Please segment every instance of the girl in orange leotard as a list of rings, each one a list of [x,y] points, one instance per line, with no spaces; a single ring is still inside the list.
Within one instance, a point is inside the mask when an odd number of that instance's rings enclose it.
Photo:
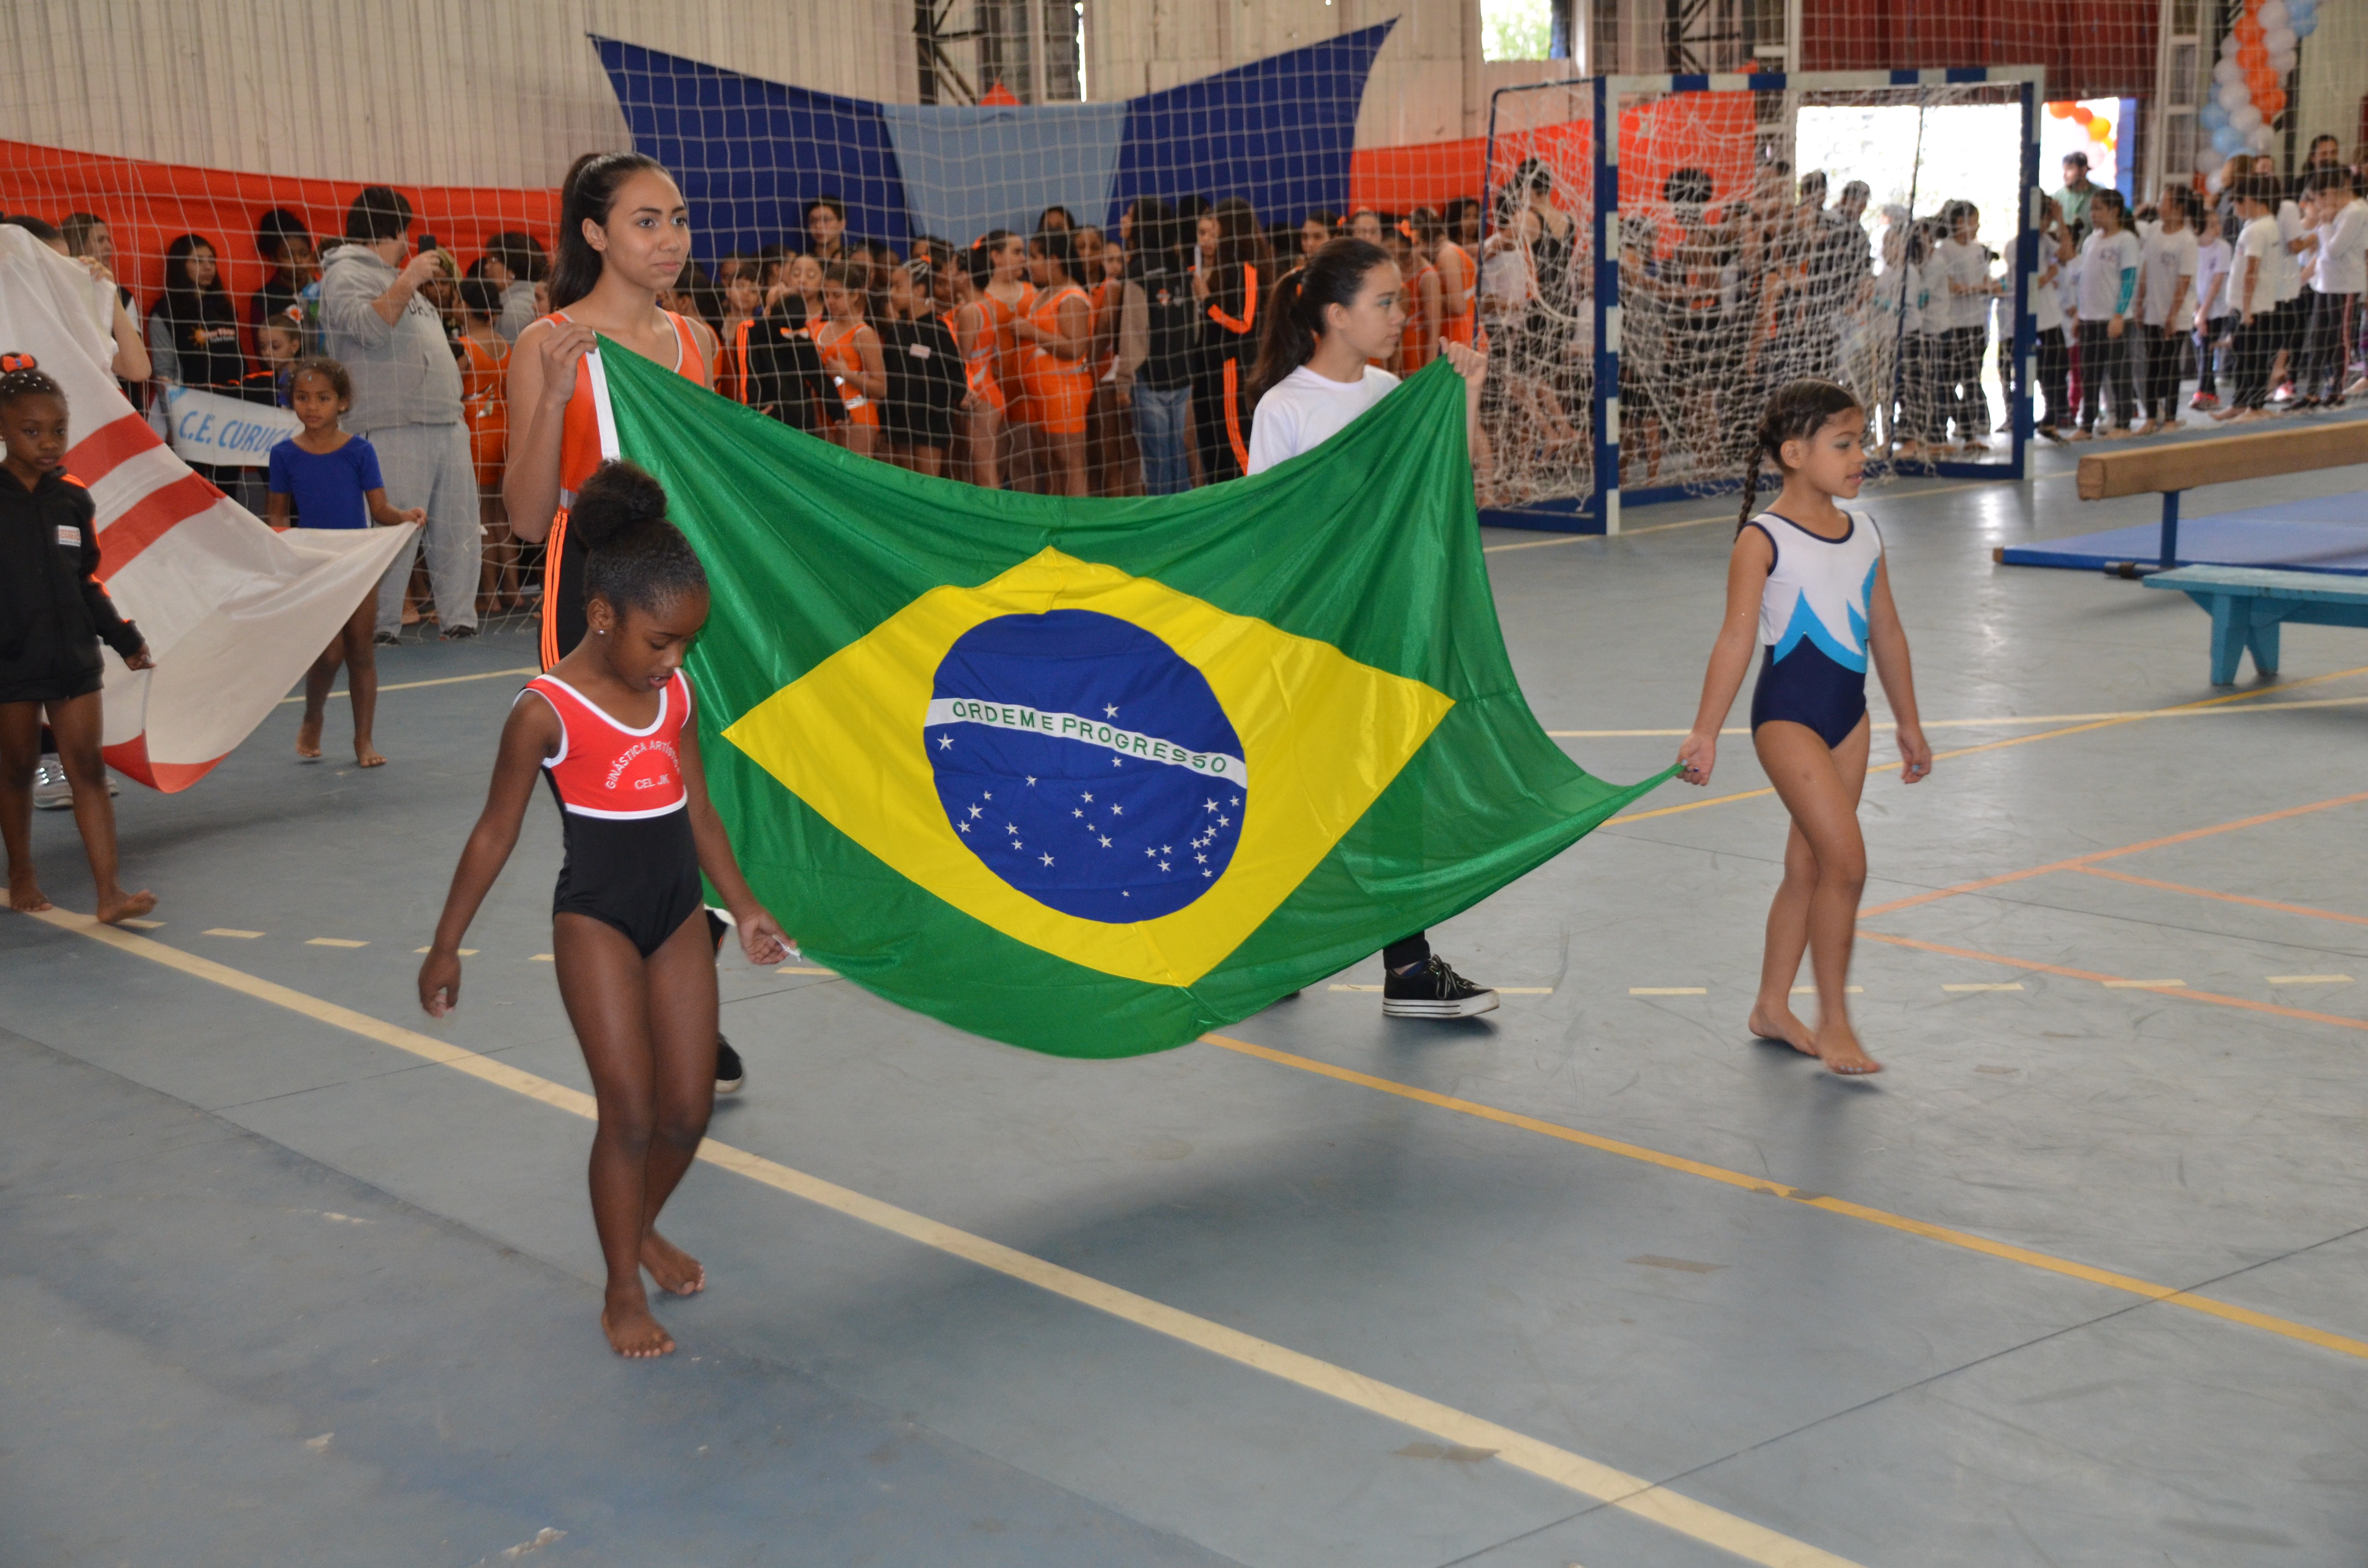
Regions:
[[[1026,275],[1028,262],[1026,243],[1017,234],[999,229],[990,231],[976,244],[990,262],[990,277],[982,290],[982,301],[996,336],[996,376],[1003,389],[1008,417],[1016,424],[1029,423],[1023,372],[1024,360],[1013,324],[1034,308],[1036,290]]]
[[[1035,236],[1028,250],[1038,290],[1030,312],[1013,324],[1017,336],[1030,347],[1023,373],[1034,420],[1048,449],[1053,493],[1080,497],[1087,494],[1085,437],[1093,385],[1091,309],[1086,291],[1074,281],[1076,260],[1072,236],[1066,231],[1048,230]]]
[[[1428,249],[1437,275],[1440,301],[1437,335],[1469,347],[1474,343],[1474,292],[1478,277],[1470,254],[1449,236],[1444,222],[1428,209],[1417,209],[1413,216],[1418,241]]]
[[[1400,298],[1408,317],[1401,337],[1399,374],[1410,375],[1423,368],[1434,357],[1442,324],[1440,283],[1437,268],[1430,263],[1421,230],[1411,217],[1393,226],[1389,248],[1405,278]]]
[[[516,608],[518,597],[518,551],[502,506],[501,491],[508,437],[508,417],[504,388],[509,347],[495,328],[500,311],[499,289],[486,278],[468,278],[459,288],[464,331],[458,343],[462,352],[462,414],[467,426],[480,496],[480,517],[484,534],[478,605],[479,617]]]
[[[849,264],[834,262],[824,268],[824,299],[830,319],[815,326],[814,335],[825,369],[832,374],[842,400],[844,421],[833,426],[833,434],[850,450],[866,457],[874,455],[881,426],[878,401],[886,395],[887,382],[884,358],[878,334],[863,322],[864,292]]]
[[[948,320],[964,358],[969,394],[965,403],[965,431],[971,482],[990,489],[1000,488],[999,448],[1006,416],[1006,397],[996,369],[997,352],[996,335],[985,289],[992,275],[992,263],[983,244],[962,253],[952,274],[958,304]]]
[[[541,663],[547,670],[574,648],[585,633],[581,546],[567,540],[565,507],[602,460],[586,356],[598,335],[709,387],[719,347],[708,326],[657,308],[657,292],[671,289],[689,256],[689,211],[677,187],[658,163],[640,153],[608,153],[579,157],[563,187],[559,250],[549,285],[553,314],[525,328],[509,356],[507,401],[512,424],[503,492],[513,533],[522,541],[545,543]],[[583,233],[587,224],[602,231],[606,245],[596,250]]]

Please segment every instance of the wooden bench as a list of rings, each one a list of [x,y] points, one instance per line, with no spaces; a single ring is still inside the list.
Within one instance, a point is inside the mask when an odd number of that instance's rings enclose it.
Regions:
[[[2351,419],[2243,436],[2144,445],[2082,455],[2077,472],[2078,493],[2083,502],[2158,492],[2163,497],[2157,571],[2175,567],[2180,494],[2199,485],[2235,483],[2324,468],[2368,463],[2368,420]]]
[[[2211,614],[2211,680],[2217,687],[2235,683],[2242,653],[2249,649],[2258,676],[2273,676],[2279,668],[2279,627],[2287,622],[2368,628],[2368,578],[2324,574],[2244,567],[2193,565],[2154,573],[2144,579],[2146,587],[2180,590]]]

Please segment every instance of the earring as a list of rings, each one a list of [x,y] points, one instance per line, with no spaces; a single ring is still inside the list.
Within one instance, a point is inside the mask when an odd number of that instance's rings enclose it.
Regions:
[[[596,634],[600,635],[606,635],[606,629],[596,629]]]

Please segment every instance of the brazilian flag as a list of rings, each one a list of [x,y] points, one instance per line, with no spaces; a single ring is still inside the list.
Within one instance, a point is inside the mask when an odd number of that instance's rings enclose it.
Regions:
[[[1259,476],[1167,498],[1078,501],[984,490],[860,458],[709,392],[632,353],[613,348],[596,360],[616,450],[659,478],[712,584],[712,612],[689,657],[710,787],[752,885],[811,957],[890,1000],[990,1038],[1063,1056],[1110,1058],[1174,1048],[1466,908],[1555,855],[1668,776],[1620,788],[1588,776],[1545,734],[1523,700],[1505,650],[1478,542],[1459,379],[1442,363],[1424,370],[1316,450]]]

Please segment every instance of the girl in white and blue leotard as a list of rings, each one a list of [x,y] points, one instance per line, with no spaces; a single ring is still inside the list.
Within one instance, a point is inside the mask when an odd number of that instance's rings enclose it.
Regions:
[[[1776,392],[1759,428],[1729,569],[1725,617],[1710,658],[1700,710],[1678,758],[1687,782],[1706,784],[1714,763],[1717,739],[1758,643],[1764,652],[1751,708],[1751,733],[1758,757],[1792,816],[1783,879],[1770,909],[1759,990],[1748,1023],[1755,1037],[1783,1040],[1844,1075],[1880,1071],[1850,1029],[1846,1004],[1848,969],[1867,867],[1856,813],[1871,753],[1864,681],[1871,659],[1895,715],[1905,783],[1928,776],[1932,757],[1918,721],[1907,646],[1889,588],[1881,536],[1871,516],[1836,505],[1857,496],[1862,475],[1867,417],[1851,392],[1830,381],[1804,378]],[[1792,1012],[1789,997],[1804,952],[1810,957],[1820,1001],[1820,1020],[1813,1030]],[[1760,460],[1771,460],[1784,478],[1782,493],[1766,512],[1755,512]]]

